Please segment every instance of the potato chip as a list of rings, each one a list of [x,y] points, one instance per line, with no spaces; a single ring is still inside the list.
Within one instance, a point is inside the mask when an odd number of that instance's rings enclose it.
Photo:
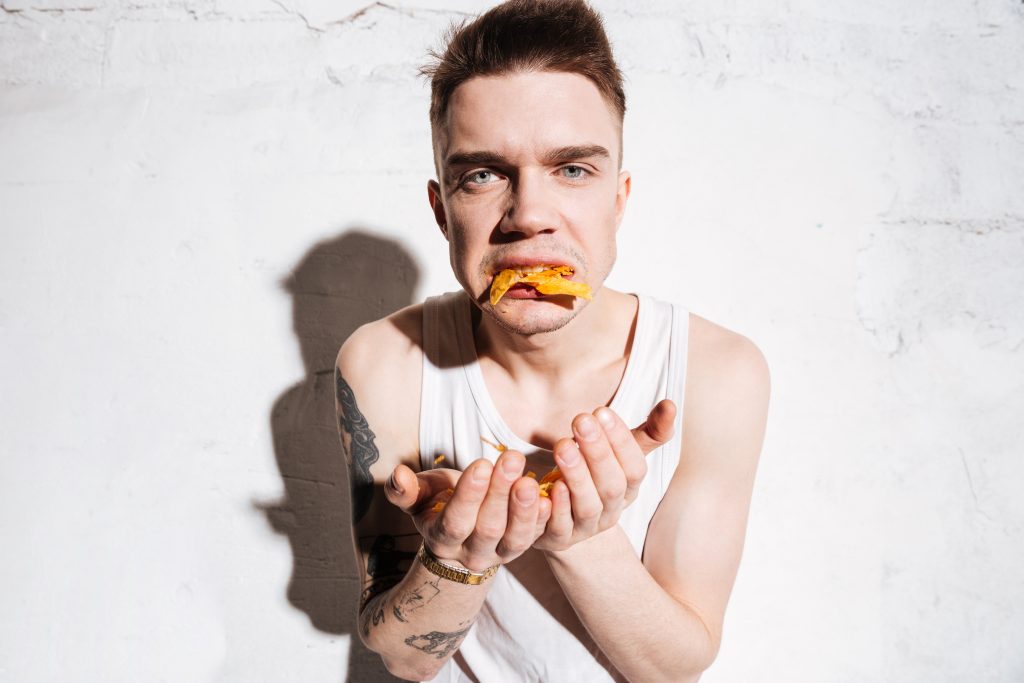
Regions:
[[[549,472],[539,481],[540,495],[548,498],[550,490],[555,482],[563,478],[562,474],[559,469],[556,467]]]
[[[589,287],[586,283],[567,280],[562,277],[570,275],[574,272],[569,266],[542,267],[542,266],[531,269],[507,269],[500,272],[493,280],[490,292],[490,299],[492,306],[497,304],[509,289],[516,284],[520,283],[532,285],[539,293],[547,295],[557,295],[562,294],[589,299],[593,296]]]

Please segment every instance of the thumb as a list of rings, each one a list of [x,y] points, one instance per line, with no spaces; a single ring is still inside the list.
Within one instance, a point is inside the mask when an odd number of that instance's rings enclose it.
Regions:
[[[385,482],[384,490],[387,500],[405,512],[411,514],[418,507],[421,491],[418,478],[411,468],[403,464],[398,464]]]
[[[450,469],[438,469],[415,472],[408,466],[400,464],[393,471],[385,483],[384,489],[387,500],[407,514],[415,515],[441,492],[453,487],[458,479],[458,472]]]
[[[648,416],[646,421],[632,430],[633,435],[641,449],[645,455],[667,442],[672,437],[674,430],[674,422],[676,414],[676,406],[671,400],[665,399],[656,404]]]

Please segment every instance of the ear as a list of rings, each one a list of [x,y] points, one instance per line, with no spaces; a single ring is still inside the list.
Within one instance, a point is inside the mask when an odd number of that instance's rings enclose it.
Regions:
[[[619,225],[624,215],[627,201],[631,191],[631,174],[627,171],[620,171],[618,178],[618,184],[615,202],[615,211],[616,229]]]
[[[441,190],[438,182],[434,180],[430,180],[427,185],[428,197],[428,201],[434,214],[435,220],[446,240],[448,239],[448,234],[446,213],[444,207],[441,197]]]

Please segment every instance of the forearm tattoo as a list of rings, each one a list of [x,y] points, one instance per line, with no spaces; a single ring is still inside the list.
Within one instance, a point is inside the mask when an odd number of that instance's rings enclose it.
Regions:
[[[349,466],[353,503],[353,522],[358,523],[365,515],[371,503],[374,493],[374,483],[369,467],[379,459],[379,452],[374,442],[375,436],[357,405],[352,389],[336,367],[336,398],[340,409],[339,420],[339,432],[341,432],[343,448]],[[345,434],[348,435],[347,444]]]
[[[378,593],[371,598],[365,606],[360,614],[360,627],[364,637],[369,635],[370,628],[378,625],[384,622],[384,604],[386,597],[383,593]]]
[[[438,659],[444,659],[454,652],[459,646],[471,627],[470,625],[461,630],[450,632],[433,631],[427,634],[410,636],[403,641],[408,645],[425,653],[434,655]]]
[[[394,616],[401,622],[407,622],[410,615],[431,602],[440,592],[440,577],[432,581],[428,581],[419,587],[404,594],[397,604],[393,609]]]

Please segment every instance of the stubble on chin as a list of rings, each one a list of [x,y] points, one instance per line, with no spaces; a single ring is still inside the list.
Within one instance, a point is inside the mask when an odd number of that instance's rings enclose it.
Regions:
[[[510,318],[502,315],[487,301],[481,303],[481,308],[501,329],[514,335],[529,336],[554,332],[566,327],[584,309],[575,307],[563,309],[563,313],[557,315],[541,316],[524,319]],[[534,305],[532,302],[525,305]]]

